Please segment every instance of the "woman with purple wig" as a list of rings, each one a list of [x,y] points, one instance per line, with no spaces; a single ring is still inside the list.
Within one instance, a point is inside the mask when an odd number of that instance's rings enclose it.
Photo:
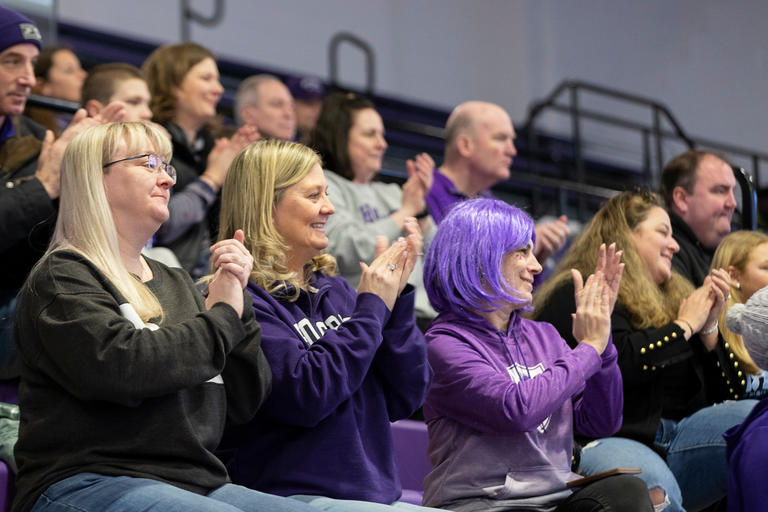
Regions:
[[[574,335],[580,343],[571,350],[552,325],[521,318],[520,311],[530,309],[534,276],[542,270],[533,253],[535,238],[532,219],[517,208],[495,199],[473,199],[456,206],[443,220],[425,259],[424,277],[429,300],[439,314],[427,330],[428,358],[435,375],[423,409],[430,435],[429,456],[434,468],[425,481],[424,505],[462,512],[482,510],[580,511],[617,510],[628,511],[653,510],[644,482],[628,475],[611,476],[571,490],[566,484],[580,477],[571,470],[574,425],[599,437],[612,434],[621,426],[622,384],[616,350],[610,342],[610,318],[623,268],[614,246],[601,248],[595,273],[584,283],[578,270],[573,273],[577,309],[574,316]]]

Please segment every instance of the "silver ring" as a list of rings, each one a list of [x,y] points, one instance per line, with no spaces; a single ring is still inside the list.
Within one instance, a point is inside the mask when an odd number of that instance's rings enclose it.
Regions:
[[[396,265],[394,264],[390,264],[389,266],[389,270],[394,271],[396,269]]]

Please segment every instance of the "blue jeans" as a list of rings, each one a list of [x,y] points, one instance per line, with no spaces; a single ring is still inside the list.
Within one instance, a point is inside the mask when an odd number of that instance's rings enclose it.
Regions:
[[[350,500],[335,499],[322,496],[306,495],[295,495],[290,497],[292,498],[307,503],[312,506],[315,510],[319,509],[326,512],[393,512],[393,509],[416,512],[421,511],[432,511],[439,512],[439,509],[419,506],[403,502],[395,502],[390,505],[379,503]]]
[[[33,511],[68,512],[75,510],[83,512],[128,512],[132,511],[153,512],[317,512],[312,507],[291,499],[265,494],[232,484],[226,484],[206,496],[193,493],[165,483],[149,479],[120,476],[107,476],[91,473],[81,473],[53,484],[44,491],[31,510]]]
[[[727,475],[726,445],[722,434],[731,427],[742,422],[757,402],[756,400],[729,401],[704,408],[689,416],[678,421],[662,418],[656,435],[655,444],[666,456],[667,463],[677,480],[682,492],[684,507],[689,511],[700,510],[724,497],[727,491]]]
[[[665,493],[669,502],[663,510],[667,512],[685,512],[682,506],[683,498],[677,480],[665,461],[657,453],[647,446],[641,443],[630,439],[617,437],[611,437],[594,440],[583,447],[578,471],[586,476],[619,467],[638,467],[642,469],[642,473],[634,475],[644,481],[649,489],[658,488],[662,489]]]

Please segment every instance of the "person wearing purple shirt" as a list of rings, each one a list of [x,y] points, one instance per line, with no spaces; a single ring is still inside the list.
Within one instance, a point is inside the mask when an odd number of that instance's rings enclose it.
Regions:
[[[461,104],[454,109],[446,123],[446,145],[443,165],[435,170],[432,185],[426,197],[429,213],[438,225],[454,205],[469,198],[482,197],[492,197],[489,188],[510,177],[510,166],[517,152],[513,142],[516,136],[514,128],[507,112],[496,104],[479,101],[470,101]],[[542,262],[555,253],[565,245],[569,232],[567,217],[563,216],[554,221],[535,224],[535,231],[538,242],[535,250],[537,259]]]
[[[270,139],[248,147],[234,159],[223,189],[220,234],[224,238],[236,224],[245,226],[245,246],[256,252],[248,286],[253,298],[252,306],[262,330],[262,346],[273,373],[272,392],[253,421],[243,427],[228,430],[222,448],[234,452],[227,464],[234,482],[256,489],[270,489],[275,494],[292,497],[329,512],[386,511],[393,507],[424,510],[398,501],[401,492],[389,422],[409,417],[422,403],[433,375],[426,359],[426,345],[415,321],[413,287],[406,284],[423,245],[416,218],[405,219],[405,236],[389,246],[385,236],[377,240],[377,255],[369,265],[363,264],[357,292],[335,273],[335,259],[324,252],[329,242],[324,227],[335,209],[326,192],[328,186],[317,154],[303,145]]]
[[[583,283],[580,272],[573,272],[577,308],[574,317],[574,333],[580,343],[571,350],[552,325],[521,318],[521,311],[530,309],[534,276],[542,270],[534,254],[536,239],[531,218],[518,209],[499,200],[482,198],[461,202],[444,218],[426,256],[424,274],[430,301],[439,314],[427,331],[428,358],[435,375],[423,409],[430,437],[428,456],[434,467],[425,480],[424,504],[461,512],[483,510],[592,511],[596,510],[649,511],[653,509],[644,482],[628,475],[612,476],[570,491],[566,484],[580,477],[571,470],[574,426],[595,436],[611,435],[621,426],[623,401],[622,384],[615,347],[610,343],[610,318],[623,268],[614,246],[601,248],[596,271]]]

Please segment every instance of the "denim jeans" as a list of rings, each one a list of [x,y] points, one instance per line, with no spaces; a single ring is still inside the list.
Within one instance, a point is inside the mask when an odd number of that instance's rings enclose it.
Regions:
[[[642,469],[642,473],[634,475],[644,481],[649,489],[656,488],[662,489],[665,493],[669,502],[663,510],[667,512],[685,512],[682,506],[683,499],[677,480],[665,461],[653,450],[644,444],[630,439],[617,437],[597,439],[589,443],[583,447],[578,471],[586,476],[619,467],[638,467]]]
[[[86,512],[128,512],[132,511],[153,512],[316,512],[316,509],[295,500],[266,494],[233,484],[226,484],[205,496],[196,494],[165,483],[149,479],[120,476],[107,476],[91,473],[81,473],[53,484],[44,491],[31,510],[35,512],[71,512],[75,510]]]
[[[394,512],[394,509],[413,512],[424,511],[433,511],[438,512],[439,509],[419,506],[403,502],[395,502],[390,505],[378,503],[350,500],[335,499],[322,496],[306,495],[295,495],[290,497],[292,498],[307,503],[312,506],[315,510],[319,509],[325,512]]]
[[[689,416],[678,421],[662,418],[657,432],[655,444],[666,456],[667,463],[677,480],[681,490],[685,509],[692,512],[702,509],[725,496],[727,491],[727,475],[726,445],[722,434],[731,427],[742,422],[757,402],[756,400],[729,401],[704,408]]]

